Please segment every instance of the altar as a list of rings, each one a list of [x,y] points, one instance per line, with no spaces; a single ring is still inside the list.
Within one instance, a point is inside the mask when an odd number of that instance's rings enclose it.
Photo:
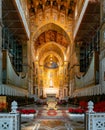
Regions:
[[[57,88],[52,87],[54,88],[49,87],[51,88],[44,88],[43,91],[44,97],[48,98],[53,97],[58,97],[59,95],[59,89]]]
[[[56,94],[47,94],[47,106],[48,104],[47,110],[48,110],[52,109],[57,110],[56,104],[57,106],[57,101],[55,95]]]

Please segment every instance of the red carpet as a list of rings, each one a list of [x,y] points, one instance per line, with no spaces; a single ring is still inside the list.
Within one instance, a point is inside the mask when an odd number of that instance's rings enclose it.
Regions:
[[[50,116],[56,116],[57,114],[58,113],[54,110],[48,110],[47,114]]]
[[[60,119],[58,120],[63,119],[67,119],[68,117],[67,112],[66,114],[66,110],[39,110],[38,114],[36,118],[37,119]]]

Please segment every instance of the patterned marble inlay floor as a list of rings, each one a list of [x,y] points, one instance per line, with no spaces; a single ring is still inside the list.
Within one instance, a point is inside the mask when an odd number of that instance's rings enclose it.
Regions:
[[[67,130],[66,126],[66,122],[65,121],[53,120],[38,120],[37,122],[29,123],[27,124],[29,125],[24,124],[23,126],[22,124],[22,130]]]
[[[37,117],[33,120],[28,120],[28,122],[23,122],[21,126],[21,130],[68,130],[68,127],[71,130],[84,130],[84,125],[82,121],[75,121],[70,119],[70,117],[68,117],[68,112],[67,110],[63,110],[51,111],[50,112],[46,110],[39,110]]]

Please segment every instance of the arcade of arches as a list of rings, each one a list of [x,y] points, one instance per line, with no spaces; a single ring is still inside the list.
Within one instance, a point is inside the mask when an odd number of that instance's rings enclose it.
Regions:
[[[37,38],[35,38],[36,34],[34,32],[33,40],[34,38],[33,45],[33,55],[36,68],[36,73],[38,70],[38,78],[37,82],[38,86],[38,96],[41,96],[46,97],[48,93],[49,94],[53,94],[57,97],[63,98],[63,97],[67,96],[68,86],[68,75],[67,71],[69,60],[68,60],[70,56],[70,48],[71,44],[70,42],[70,38],[63,28],[53,23],[50,24],[45,25],[39,29],[40,33],[38,37],[37,35]],[[41,32],[42,28],[44,28],[43,31],[45,32]],[[69,57],[67,53],[67,49],[69,54]],[[57,29],[58,27],[58,31]],[[65,33],[65,37],[64,35]],[[38,31],[37,32],[38,34]]]
[[[25,97],[45,98],[49,95],[60,99],[69,98],[79,98],[86,97],[87,101],[89,97],[96,96],[100,96],[101,100],[101,96],[105,94],[105,33],[105,23],[104,19],[105,13],[105,0],[23,0],[14,0],[11,4],[10,0],[0,0],[0,93],[1,95]]]
[[[100,103],[101,107],[97,110],[105,113],[105,108],[103,104],[105,103],[105,0],[0,0],[0,113],[4,112],[5,110],[10,111],[12,101],[15,100],[17,101],[20,109],[30,109],[35,112],[37,116],[31,121],[29,117],[22,121],[20,125],[22,130],[65,130],[69,129],[78,130],[84,130],[86,121],[84,122],[84,114],[87,109],[87,103],[90,99],[95,103]],[[74,120],[71,119],[72,117],[68,111],[70,107],[79,109],[79,112],[83,111],[83,117],[76,116]],[[0,130],[4,127],[9,127],[13,123],[9,124],[6,119],[2,124],[2,118],[0,121]],[[105,122],[103,120],[102,122],[95,119],[93,126],[96,122],[97,129],[104,126]],[[80,107],[81,100],[84,106],[85,102],[85,108]],[[24,114],[20,116],[24,117]],[[25,116],[31,116],[26,114]],[[13,121],[11,119],[9,122]]]

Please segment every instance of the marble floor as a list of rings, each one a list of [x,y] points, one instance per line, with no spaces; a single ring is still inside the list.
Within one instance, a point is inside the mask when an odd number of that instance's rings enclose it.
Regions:
[[[34,119],[25,119],[25,121],[22,121],[21,124],[21,130],[84,130],[84,121],[83,117],[79,116],[80,117],[76,116],[73,116],[69,115],[68,110],[69,106],[62,107],[58,107],[58,109],[56,110],[47,110],[46,107],[48,106],[41,106],[32,105],[28,106],[25,106],[25,109],[31,109],[29,108],[37,110],[37,114]]]

